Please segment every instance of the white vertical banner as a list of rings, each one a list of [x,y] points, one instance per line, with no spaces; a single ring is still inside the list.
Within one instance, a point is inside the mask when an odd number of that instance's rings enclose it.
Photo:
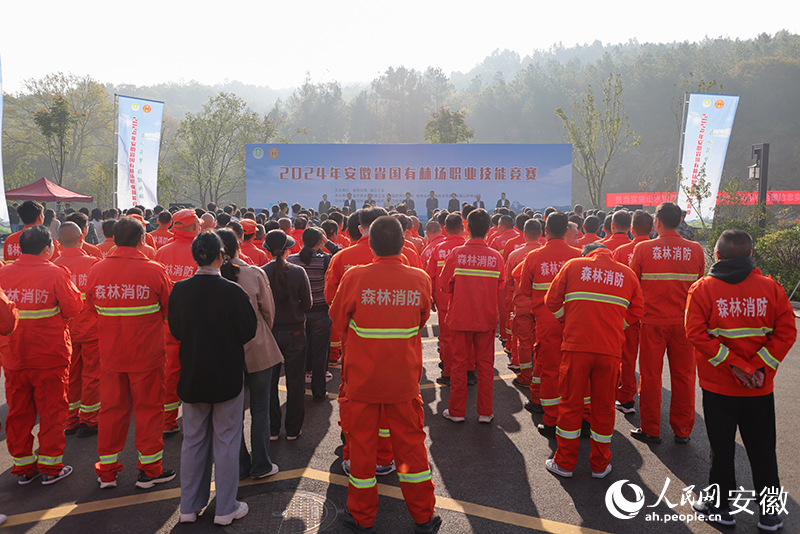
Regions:
[[[681,164],[682,178],[678,188],[677,197],[678,206],[687,211],[686,222],[698,221],[701,217],[708,223],[713,220],[720,183],[733,124],[740,96],[728,95],[699,94],[691,93],[689,97]],[[702,171],[705,171],[705,179],[710,187],[710,196],[701,204],[702,214],[696,213],[689,204],[689,200],[682,188],[692,186],[699,177]]]
[[[117,207],[124,210],[139,204],[152,209],[157,203],[157,184],[160,138],[164,103],[155,101],[118,95],[118,139],[117,162],[118,169],[117,186]]]
[[[2,72],[2,65],[0,61],[0,226],[9,227],[9,217],[8,208],[5,196],[4,178],[2,164],[2,129],[3,107],[3,95]]]

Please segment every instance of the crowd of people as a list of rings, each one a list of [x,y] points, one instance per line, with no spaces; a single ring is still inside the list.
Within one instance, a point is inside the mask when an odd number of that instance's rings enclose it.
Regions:
[[[783,288],[754,268],[751,237],[744,231],[726,230],[715,245],[715,262],[706,276],[704,250],[691,237],[679,206],[663,202],[652,214],[617,207],[609,215],[600,210],[511,210],[505,200],[490,214],[476,202],[430,208],[424,230],[412,204],[332,207],[325,197],[318,211],[282,201],[269,210],[211,205],[204,209],[67,210],[57,215],[33,200],[13,207],[23,227],[6,238],[0,280],[0,351],[6,379],[8,448],[19,484],[58,482],[73,472],[63,461],[66,435],[97,436],[98,462],[94,465],[101,488],[115,488],[123,468],[119,460],[133,415],[138,456],[136,486],[145,489],[174,480],[176,472],[162,465],[164,436],[182,431],[180,522],[194,522],[208,502],[214,463],[217,505],[214,522],[223,526],[248,514],[247,504],[236,500],[239,479],[269,477],[280,471],[268,452],[271,440],[297,440],[302,434],[307,383],[314,403],[327,401],[331,369],[340,369],[339,414],[344,443],[341,468],[349,478],[347,507],[340,520],[355,532],[372,532],[378,505],[377,476],[396,472],[417,534],[439,531],[419,385],[422,375],[421,330],[432,312],[438,312],[441,385],[450,389],[443,417],[456,424],[468,420],[468,386],[477,385],[477,423],[492,424],[495,342],[499,336],[530,412],[542,418],[537,431],[557,441],[557,451],[543,466],[557,476],[572,478],[581,436],[590,437],[592,478],[610,474],[616,410],[628,414],[640,410],[641,424],[630,436],[645,443],[661,444],[661,379],[665,353],[671,374],[669,423],[677,445],[690,442],[695,416],[695,379],[699,377],[712,456],[709,483],[719,485],[717,499],[697,501],[695,512],[720,524],[733,525],[728,498],[734,488],[733,436],[739,427],[751,463],[756,493],[779,486],[772,377],[797,337],[794,316]],[[779,514],[762,513],[758,527],[775,531],[782,526]],[[250,409],[250,451],[243,434],[244,415]],[[32,430],[39,416],[39,449],[34,452]],[[279,378],[285,376],[286,403],[280,405]]]

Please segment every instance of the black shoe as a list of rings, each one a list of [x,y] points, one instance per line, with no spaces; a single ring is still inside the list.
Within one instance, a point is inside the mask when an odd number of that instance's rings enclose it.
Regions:
[[[591,436],[591,429],[590,422],[584,419],[582,422],[581,428],[581,432],[580,437],[585,438],[587,438]]]
[[[79,425],[72,428],[68,428],[64,430],[64,434],[67,435],[73,435],[77,434],[80,428],[80,425]]]
[[[451,386],[451,381],[450,377],[446,376],[442,376],[436,379],[436,383],[447,386]]]
[[[443,362],[441,361],[438,362],[438,368],[439,366],[440,370],[443,370]]]
[[[617,400],[615,403],[615,409],[626,415],[636,413],[635,405],[635,401],[629,401],[625,403],[621,403]]]
[[[165,468],[159,476],[155,477],[148,477],[145,472],[140,469],[135,486],[139,488],[146,489],[150,488],[157,484],[168,482],[172,480],[177,476],[174,470],[166,470]]]
[[[442,523],[441,517],[437,515],[433,515],[433,516],[428,522],[421,524],[415,524],[414,534],[436,534],[439,530]]]
[[[467,371],[467,385],[473,385],[477,384],[477,380],[478,382],[476,371]]]
[[[633,438],[646,443],[657,444],[661,443],[661,438],[658,436],[651,436],[645,433],[639,428],[635,429],[631,429],[630,434]]]
[[[362,527],[358,525],[353,517],[348,510],[345,509],[342,513],[339,514],[339,518],[342,524],[354,532],[358,533],[369,534],[374,534],[375,530],[373,526],[367,527]]]
[[[556,437],[556,427],[547,425],[543,423],[538,423],[537,428],[540,434],[547,437]]]
[[[78,430],[77,435],[78,438],[83,438],[93,436],[98,434],[98,430],[97,426],[91,427],[84,423],[81,423]]]
[[[542,404],[534,403],[529,401],[525,404],[524,408],[528,411],[533,414],[541,414],[546,413],[541,405]]]
[[[691,439],[691,436],[682,437],[676,435],[674,439],[675,443],[683,445],[688,444]]]
[[[777,531],[779,529],[783,528],[782,520],[779,515],[775,514],[765,514],[761,515],[758,523],[758,529],[771,532]]]
[[[527,392],[530,388],[530,384],[526,384],[522,383],[519,379],[519,377],[516,378],[511,382],[517,387],[522,390]]]

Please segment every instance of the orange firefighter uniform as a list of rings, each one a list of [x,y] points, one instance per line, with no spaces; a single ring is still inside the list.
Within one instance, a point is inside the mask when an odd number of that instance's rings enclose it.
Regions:
[[[531,299],[531,308],[536,324],[535,330],[536,340],[534,352],[536,356],[532,373],[532,382],[539,381],[539,400],[544,411],[543,422],[548,427],[556,426],[560,398],[558,381],[561,358],[561,342],[563,331],[563,325],[545,305],[544,297],[552,281],[566,262],[581,255],[579,250],[567,244],[563,238],[548,239],[544,246],[529,253],[524,260],[520,281],[520,293]]]
[[[632,243],[626,232],[617,232],[608,237],[601,242],[608,249],[613,252],[621,246]]]
[[[167,227],[163,226],[160,226],[148,234],[153,237],[157,250],[168,243],[173,237],[174,233]]]
[[[20,257],[21,253],[19,242],[19,239],[23,232],[36,225],[33,224],[29,225],[25,225],[22,230],[11,234],[5,239],[3,247],[4,249],[4,262],[9,263],[14,261]],[[61,244],[56,240],[53,241],[54,250],[50,259],[51,261],[58,257],[62,248]]]
[[[355,266],[371,264],[375,258],[369,242],[369,235],[364,235],[356,243],[332,256],[326,275],[325,286],[324,290],[326,302],[331,306],[339,288],[345,272]],[[346,371],[344,364],[346,360],[347,348],[345,341],[346,332],[333,323],[332,328],[338,330],[342,343],[340,360],[342,364],[341,376],[342,382],[339,389],[340,423],[344,435],[348,433],[347,425],[351,419],[344,417],[344,412],[350,407],[346,402],[347,398]],[[392,443],[390,437],[390,431],[383,411],[380,418],[380,435],[378,439],[377,460],[378,465],[389,466],[393,460]],[[343,460],[350,460],[350,451],[349,444],[346,440],[342,452]],[[407,263],[406,259],[401,255],[402,262]]]
[[[511,309],[509,308],[505,292],[501,292],[498,301],[498,317],[500,333],[500,337],[508,343],[512,335],[510,316]],[[498,251],[505,261],[505,249],[506,245],[510,240],[519,235],[515,228],[511,228],[497,234],[490,240],[486,240],[490,247]]]
[[[453,248],[446,258],[437,283],[442,291],[451,295],[446,323],[452,332],[453,342],[453,351],[451,367],[451,385],[448,409],[451,416],[464,418],[466,409],[468,356],[471,350],[475,359],[478,381],[477,411],[479,416],[493,416],[494,333],[497,325],[497,303],[504,284],[504,266],[501,254],[488,246],[482,238],[472,238],[460,247]]]
[[[684,327],[684,320],[687,294],[691,285],[704,275],[704,253],[701,244],[681,238],[675,231],[665,231],[658,238],[642,242],[635,247],[630,264],[631,268],[640,280],[645,304],[645,311],[641,320],[639,366],[640,372],[639,393],[641,429],[646,435],[660,437],[661,407],[661,381],[665,349],[668,357],[671,383],[670,425],[676,436],[683,438],[690,436],[695,420],[695,364],[692,346],[687,339]]]
[[[191,244],[195,237],[193,233],[181,229],[175,231],[172,241],[157,251],[155,260],[164,265],[171,281],[176,282],[193,276],[198,267],[192,255]],[[180,402],[177,392],[177,386],[180,375],[179,341],[174,338],[168,328],[164,328],[166,347],[164,413],[163,431],[173,431],[177,426],[177,419]],[[180,210],[183,212],[192,210]],[[178,216],[177,212],[174,217]]]
[[[617,390],[617,401],[621,404],[626,404],[633,401],[636,393],[636,365],[639,349],[640,322],[637,321],[624,330],[626,338],[623,347],[620,365],[620,373],[619,386]],[[649,240],[649,236],[636,236],[633,240],[616,248],[612,254],[615,260],[629,267],[634,248],[638,243]]]
[[[98,248],[101,252],[104,259],[110,251],[115,245],[113,238],[106,238],[102,243],[98,245]]]
[[[10,352],[5,355],[3,363],[6,376],[6,395],[9,412],[6,421],[7,446],[14,463],[11,474],[32,476],[39,472],[49,475],[57,475],[62,471],[65,440],[63,430],[68,411],[67,392],[68,368],[71,355],[71,343],[65,320],[78,315],[83,306],[80,292],[71,281],[69,271],[37,255],[21,254],[14,263],[0,270],[0,285],[19,310],[19,324],[10,337]],[[39,415],[38,454],[33,452],[33,428]]]
[[[504,261],[508,262],[508,258],[512,252],[518,249],[523,247],[526,243],[524,233],[520,232],[516,229],[516,236],[508,240],[502,252]]]
[[[591,386],[591,468],[594,473],[603,473],[611,461],[610,443],[614,428],[615,412],[614,408],[619,369],[619,360],[624,342],[624,328],[641,317],[643,310],[642,294],[637,278],[629,268],[615,261],[608,249],[599,248],[591,252],[585,257],[568,261],[553,280],[545,297],[545,306],[556,316],[564,319],[559,388],[561,398],[556,429],[558,448],[554,457],[555,463],[563,470],[572,471],[577,461],[586,389]]]
[[[406,266],[398,255],[376,258],[373,264],[354,267],[344,274],[330,310],[333,323],[344,334],[346,351],[342,374],[347,387],[346,409],[342,413],[343,427],[351,453],[347,508],[359,526],[366,528],[373,525],[378,507],[378,492],[376,476],[377,451],[381,414],[385,415],[397,464],[398,477],[408,510],[416,523],[426,523],[433,518],[435,499],[429,462],[425,445],[424,416],[419,386],[422,375],[422,349],[419,331],[429,317],[432,299],[430,279],[422,270]]]
[[[0,287],[0,369],[3,364],[3,357],[9,353],[10,349],[10,345],[8,337],[17,326],[19,313],[13,302],[11,302]],[[0,429],[3,427],[0,423]],[[0,267],[2,266],[1,262]]]
[[[66,429],[72,429],[83,423],[92,428],[97,427],[100,404],[99,382],[100,378],[99,355],[96,312],[90,307],[85,305],[79,315],[69,320],[68,326],[72,343],[72,354],[69,371],[69,383],[67,396],[69,405],[69,412],[66,422]],[[85,302],[85,293],[88,282],[88,273],[90,268],[101,260],[89,255],[84,249],[75,247],[66,247],[60,256],[53,263],[65,267],[70,271],[72,281],[81,292],[82,298]]]
[[[506,288],[507,293],[511,297],[507,300],[514,312],[512,323],[512,364],[515,357],[520,369],[518,380],[523,385],[532,385],[532,344],[531,337],[534,333],[535,325],[529,298],[523,295],[520,290],[521,267],[528,253],[541,247],[538,241],[539,240],[527,242],[520,248],[512,252],[508,257],[505,268]],[[518,269],[518,273],[515,278],[514,271]],[[537,389],[536,387],[538,401],[538,386]]]
[[[422,269],[427,271],[429,261],[431,257],[433,251],[436,246],[446,238],[446,235],[438,234],[432,238],[425,247],[420,255],[420,260],[422,264]]]
[[[125,445],[132,413],[135,420],[135,446],[138,452],[137,468],[150,477],[160,476],[162,472],[163,439],[162,434],[163,421],[165,348],[164,343],[164,318],[168,313],[168,300],[172,284],[163,265],[150,260],[136,248],[124,246],[117,249],[90,269],[86,293],[87,304],[99,315],[97,321],[101,367],[98,451],[100,460],[94,467],[102,482],[112,482],[123,467],[118,459]]]

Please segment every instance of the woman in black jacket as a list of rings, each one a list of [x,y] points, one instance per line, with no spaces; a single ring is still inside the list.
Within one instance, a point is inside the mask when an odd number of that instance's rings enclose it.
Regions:
[[[172,335],[181,342],[179,351],[181,368],[177,394],[183,402],[184,434],[181,455],[181,522],[195,522],[198,513],[209,503],[212,464],[216,464],[215,474],[216,496],[215,524],[226,525],[248,514],[248,504],[236,500],[239,478],[239,452],[242,435],[242,420],[245,372],[244,345],[256,335],[257,319],[248,295],[240,286],[221,277],[219,269],[223,262],[222,243],[215,233],[207,231],[197,236],[192,243],[192,254],[199,267],[195,275],[174,285],[169,301],[169,325]]]

